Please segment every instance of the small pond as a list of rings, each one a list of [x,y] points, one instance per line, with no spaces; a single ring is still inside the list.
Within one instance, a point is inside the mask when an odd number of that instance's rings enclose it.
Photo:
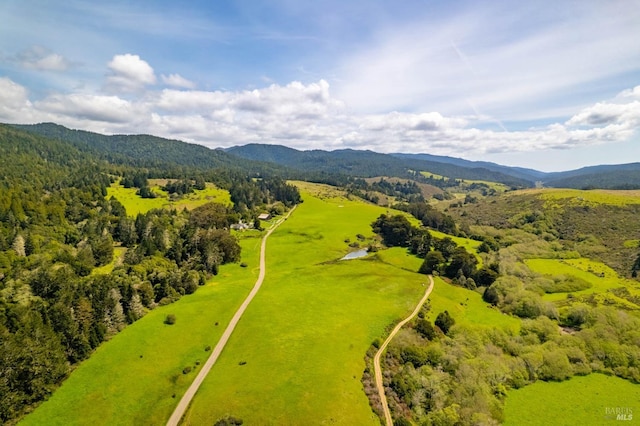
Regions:
[[[349,260],[359,258],[366,256],[368,252],[367,249],[363,249],[349,253],[340,259],[341,260]]]

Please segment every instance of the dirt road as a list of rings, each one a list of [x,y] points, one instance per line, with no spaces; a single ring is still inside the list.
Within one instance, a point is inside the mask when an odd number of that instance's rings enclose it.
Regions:
[[[390,342],[400,329],[418,313],[433,289],[434,285],[433,277],[429,275],[430,284],[423,297],[419,302],[413,312],[409,316],[399,323],[395,327],[374,356],[374,368],[376,385],[382,405],[385,417],[385,424],[388,426],[392,426],[393,424],[384,389],[380,360],[383,353]]]
[[[295,205],[285,217],[276,222],[268,231],[262,239],[260,257],[260,269],[259,276],[253,288],[231,320],[210,356],[197,376],[180,401],[167,423],[167,426],[177,426],[194,396],[221,353],[240,319],[248,306],[259,290],[266,274],[266,245],[267,239],[276,228],[295,210]]]

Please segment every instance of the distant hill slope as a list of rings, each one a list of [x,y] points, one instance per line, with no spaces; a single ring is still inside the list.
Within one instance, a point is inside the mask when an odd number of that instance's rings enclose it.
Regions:
[[[42,123],[33,125],[13,125],[14,128],[29,132],[51,139],[68,143],[72,145],[80,151],[89,153],[112,163],[146,167],[181,166],[202,169],[216,169],[221,168],[235,170],[249,170],[253,172],[286,174],[282,167],[272,164],[249,161],[229,154],[222,150],[208,148],[204,146],[176,140],[172,140],[149,135],[108,135],[78,130],[74,130],[52,123]]]
[[[42,137],[36,134],[25,132],[8,125],[0,124],[0,183],[9,186],[28,184],[39,188],[56,186],[67,180],[72,170],[85,169],[95,170],[106,165],[106,162],[100,160],[91,155],[81,151],[70,144]]]
[[[581,189],[593,188],[612,189],[640,189],[640,163],[628,163],[630,164],[612,165],[605,165],[593,166],[565,172],[555,173],[548,174],[544,181],[545,185],[551,187],[563,187]]]
[[[533,186],[533,180],[518,177],[480,167],[468,167],[444,162],[428,161],[417,158],[404,158],[392,155],[377,153],[370,151],[359,151],[350,149],[331,151],[316,150],[308,151],[300,151],[282,146],[274,145],[249,144],[230,148],[225,151],[240,157],[253,160],[269,161],[296,169],[318,172],[335,173],[361,177],[371,177],[383,175],[401,177],[410,176],[410,171],[427,171],[451,178],[494,181],[517,187],[528,187]]]
[[[517,167],[513,167],[505,166],[490,162],[478,161],[472,161],[459,158],[445,156],[441,156],[421,153],[422,154],[393,153],[392,156],[400,158],[426,161],[450,164],[467,168],[482,168],[532,182],[541,180],[545,177],[546,173],[537,170]]]

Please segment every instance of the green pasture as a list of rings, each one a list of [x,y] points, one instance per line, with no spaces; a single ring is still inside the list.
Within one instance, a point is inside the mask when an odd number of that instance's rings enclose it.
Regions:
[[[379,260],[380,252],[361,259],[342,261],[336,260],[351,251],[344,239],[355,241],[355,234],[372,235],[370,224],[385,209],[355,200],[349,200],[323,186],[316,186],[315,196],[303,190],[304,203],[271,236],[267,245],[267,275],[262,288],[240,322],[226,349],[203,384],[186,415],[186,424],[211,424],[217,419],[228,414],[241,418],[248,424],[379,424],[378,418],[372,413],[360,381],[365,366],[364,355],[373,340],[385,334],[385,328],[411,311],[424,291],[425,277],[406,270],[404,255],[398,249],[384,261]]]
[[[514,192],[516,194],[530,193],[533,194],[539,194],[542,199],[546,200],[548,205],[553,205],[553,201],[569,199],[573,204],[579,205],[596,204],[621,205],[640,204],[640,190],[609,190],[599,189],[589,190],[545,188],[546,189],[531,189]]]
[[[210,202],[215,202],[227,205],[231,205],[230,195],[228,191],[221,189],[208,182],[204,190],[195,190],[190,194],[175,198],[170,197],[167,192],[160,189],[167,180],[149,180],[149,181],[152,191],[158,195],[156,198],[142,198],[136,194],[137,188],[125,188],[117,182],[107,188],[107,199],[114,197],[125,207],[128,215],[134,217],[141,213],[145,213],[151,209],[172,207],[178,210],[191,209]]]
[[[569,380],[562,382],[546,382],[540,381],[520,389],[509,391],[505,405],[505,425],[523,426],[554,425],[601,425],[636,424],[640,415],[640,386],[614,376],[608,376],[594,373],[587,376],[576,376]],[[616,412],[631,412],[633,418],[626,421],[616,420]]]
[[[520,322],[518,318],[504,314],[495,308],[483,301],[480,293],[450,284],[438,277],[434,277],[435,287],[427,303],[432,307],[427,317],[433,321],[439,313],[446,310],[453,316],[457,323],[466,326],[484,326],[491,327],[498,326],[515,331],[519,330]],[[403,269],[407,271],[417,271],[423,260],[411,254],[404,248],[393,248],[380,251],[372,255],[383,262]],[[427,276],[423,276],[421,283],[429,284]]]
[[[435,285],[428,302],[431,308],[427,316],[430,320],[434,321],[438,314],[446,310],[453,317],[457,324],[464,326],[480,327],[501,327],[506,330],[518,331],[520,327],[520,320],[515,317],[501,313],[498,309],[483,301],[480,293],[457,286],[449,284],[439,277],[434,277]]]
[[[446,237],[450,238],[459,246],[461,246],[471,253],[477,253],[476,249],[483,243],[479,241],[466,238],[449,235],[435,230],[429,229],[429,233],[435,238],[442,239]]]
[[[506,192],[510,187],[502,183],[482,180],[467,180],[465,179],[463,183],[469,185],[474,183],[487,185],[490,189],[493,189],[498,192]]]
[[[576,296],[581,295],[588,295],[594,293],[607,293],[607,297],[614,299],[618,302],[627,305],[625,304],[629,303],[609,293],[608,290],[621,287],[626,287],[632,289],[638,286],[636,282],[619,277],[615,271],[603,263],[586,258],[580,258],[576,259],[528,259],[524,261],[528,268],[535,272],[546,275],[553,276],[575,276],[590,283],[591,287],[587,289],[573,292],[570,292]],[[543,296],[547,300],[561,300],[566,298],[566,293],[554,293]]]
[[[208,282],[206,286],[168,306],[158,307],[99,347],[94,354],[80,365],[51,397],[23,420],[22,425],[123,425],[164,424],[182,395],[187,388],[211,352],[205,351],[206,346],[214,347],[229,321],[254,284],[258,272],[259,238],[242,239],[242,260],[248,264],[247,269],[235,264],[221,266],[219,275]],[[167,314],[174,314],[177,318],[175,325],[167,325],[163,323]],[[192,367],[193,371],[183,375],[184,367]]]
[[[385,263],[401,268],[407,271],[413,272],[417,272],[424,260],[410,253],[408,249],[399,247],[395,247],[382,250],[370,255]]]
[[[464,179],[458,178],[461,182],[460,186],[463,187],[476,183],[479,184],[484,184],[498,192],[506,192],[509,188],[507,185],[497,182],[481,180]],[[423,171],[419,173],[427,178],[437,179],[441,179],[450,180],[451,178],[447,177],[437,174],[426,171]],[[456,188],[453,188],[454,193]]]
[[[437,174],[426,171],[422,171],[419,173],[427,178],[438,179],[442,179],[449,180],[450,178]]]

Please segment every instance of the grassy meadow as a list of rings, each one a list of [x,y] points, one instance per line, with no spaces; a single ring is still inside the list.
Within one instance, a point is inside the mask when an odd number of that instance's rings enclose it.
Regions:
[[[355,200],[350,200],[324,186],[314,186],[316,197],[305,191],[303,187],[304,202],[296,211],[269,239],[267,253],[267,275],[262,288],[240,322],[226,349],[203,384],[186,415],[186,424],[209,424],[227,414],[241,418],[248,424],[380,424],[371,410],[360,381],[364,366],[364,354],[374,339],[382,335],[389,324],[410,312],[424,290],[421,284],[426,278],[406,270],[406,262],[394,262],[394,257],[405,259],[399,251],[382,263],[376,254],[363,259],[337,261],[351,249],[344,240],[356,241],[355,234],[372,235],[370,224],[385,209]]]
[[[640,190],[607,190],[603,189],[585,190],[562,188],[545,188],[543,189],[527,189],[514,192],[514,194],[521,194],[526,193],[535,194],[539,194],[550,206],[554,205],[554,201],[567,199],[571,199],[572,203],[577,205],[596,204],[602,204],[623,206],[633,204],[640,204]]]
[[[427,316],[428,319],[434,321],[439,313],[447,310],[454,319],[457,324],[464,326],[499,327],[514,331],[518,331],[520,327],[520,319],[513,316],[504,314],[497,309],[483,301],[480,293],[447,283],[441,277],[434,277],[435,282],[435,286],[428,302],[431,308]]]
[[[620,423],[611,412],[617,409],[632,409],[633,421],[621,422],[633,424],[637,423],[640,410],[640,386],[620,378],[598,374],[591,374],[587,376],[577,376],[569,380],[561,382],[546,382],[540,381],[520,389],[510,391],[506,400],[505,409],[505,425],[516,425],[520,426],[533,425],[604,425]]]
[[[206,346],[214,347],[229,321],[254,284],[258,272],[259,238],[242,239],[242,258],[250,267],[242,268],[237,264],[223,265],[218,276],[214,278],[192,295],[185,296],[173,304],[157,308],[100,346],[90,358],[81,363],[57,391],[32,413],[23,419],[22,425],[119,425],[164,424],[170,415],[182,394],[187,388],[210,353],[204,350]],[[177,320],[174,325],[163,324],[167,314],[174,314]],[[192,367],[194,371],[183,375],[184,367]]]
[[[194,190],[194,192],[175,199],[170,197],[168,193],[160,188],[166,183],[166,179],[150,179],[149,183],[151,190],[158,196],[155,198],[141,198],[136,194],[137,188],[125,188],[118,182],[112,184],[107,190],[107,199],[113,196],[124,206],[128,215],[134,217],[141,213],[145,213],[152,209],[159,208],[172,207],[178,210],[191,209],[210,202],[215,202],[227,205],[231,204],[230,196],[228,191],[221,189],[210,183],[206,183],[206,188],[202,190]]]
[[[618,288],[625,287],[631,292],[638,293],[638,283],[635,281],[619,277],[615,271],[603,263],[584,258],[576,259],[528,259],[524,261],[528,268],[535,272],[550,276],[573,276],[588,282],[592,287],[582,290],[570,292],[575,296],[583,296],[598,293],[603,294],[611,302],[620,304],[632,309],[638,309],[638,306],[627,301],[613,294],[610,290]],[[553,293],[543,295],[546,300],[554,301],[566,299],[568,293]]]

